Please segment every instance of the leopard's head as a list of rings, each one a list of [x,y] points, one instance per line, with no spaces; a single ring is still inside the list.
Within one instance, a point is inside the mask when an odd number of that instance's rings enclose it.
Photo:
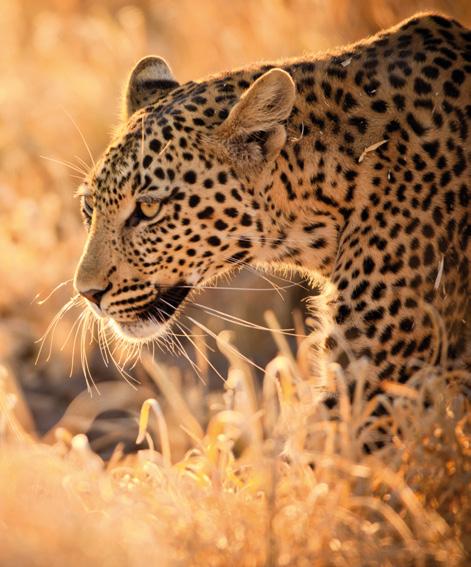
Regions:
[[[266,230],[273,204],[266,192],[274,162],[286,141],[285,121],[291,112],[295,95],[294,82],[284,70],[272,69],[242,88],[228,75],[226,79],[179,85],[165,61],[157,57],[146,57],[138,63],[130,75],[125,94],[125,120],[121,130],[79,189],[83,216],[89,233],[75,276],[75,287],[98,316],[109,318],[115,330],[129,340],[146,340],[161,335],[176,316],[190,293],[238,265],[264,257],[261,234]]]

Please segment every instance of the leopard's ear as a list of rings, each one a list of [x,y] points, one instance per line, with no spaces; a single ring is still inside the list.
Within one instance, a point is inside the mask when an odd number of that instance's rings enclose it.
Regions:
[[[231,110],[228,117],[217,129],[216,136],[225,146],[230,156],[244,168],[260,166],[265,162],[275,159],[286,142],[286,133],[285,122],[292,110],[295,98],[296,90],[294,82],[290,75],[282,69],[274,68],[261,76],[250,86]]]
[[[163,58],[156,56],[147,56],[140,60],[133,69],[129,77],[125,91],[124,110],[123,114],[126,119],[139,109],[155,102],[180,85],[175,79],[169,66]]]

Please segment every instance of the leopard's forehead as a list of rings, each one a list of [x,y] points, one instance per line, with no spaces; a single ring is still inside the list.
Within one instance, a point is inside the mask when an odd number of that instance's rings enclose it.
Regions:
[[[97,164],[87,183],[91,187],[97,198],[104,201],[109,205],[117,204],[124,196],[129,195],[133,196],[144,191],[164,191],[169,188],[169,181],[175,177],[175,167],[177,160],[178,148],[175,143],[175,131],[166,120],[168,128],[164,131],[157,123],[157,118],[153,112],[147,112],[133,119],[126,127],[126,131],[113,141]]]
[[[174,104],[166,103],[147,107],[131,117],[125,128],[113,141],[97,164],[88,181],[89,193],[94,195],[96,209],[111,227],[116,214],[121,218],[137,200],[148,199],[166,200],[171,194],[188,214],[200,215],[198,222],[207,215],[207,211],[221,208],[221,213],[233,219],[235,214],[232,206],[225,204],[228,197],[222,193],[230,191],[230,199],[242,200],[237,188],[240,181],[231,164],[221,159],[211,142],[210,131],[205,125],[187,125],[188,113],[193,124],[192,112],[183,108],[180,100]],[[185,122],[180,118],[185,113]]]
[[[116,197],[120,196],[126,189],[133,173],[137,172],[139,167],[139,147],[141,136],[140,130],[134,127],[128,129],[122,134],[114,139],[95,166],[86,182],[96,197],[101,199],[108,195]]]

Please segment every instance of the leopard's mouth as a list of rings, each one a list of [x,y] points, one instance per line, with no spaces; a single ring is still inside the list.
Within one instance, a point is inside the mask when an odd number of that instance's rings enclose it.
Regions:
[[[162,292],[161,290],[155,300],[150,303],[138,314],[138,318],[145,321],[150,319],[159,324],[164,324],[172,318],[178,309],[183,303],[187,297],[192,287],[181,283],[180,284],[167,288]]]
[[[156,298],[141,308],[136,315],[136,321],[124,322],[113,320],[113,326],[118,334],[129,341],[134,342],[148,341],[163,335],[169,330],[171,321],[187,299],[192,287],[181,282],[174,286],[166,288],[160,288]]]

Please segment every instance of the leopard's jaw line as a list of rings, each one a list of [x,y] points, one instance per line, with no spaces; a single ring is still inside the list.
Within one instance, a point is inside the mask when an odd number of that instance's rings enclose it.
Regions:
[[[171,320],[163,324],[148,320],[129,323],[120,322],[110,319],[112,328],[119,337],[131,343],[148,343],[169,333],[171,325]]]

